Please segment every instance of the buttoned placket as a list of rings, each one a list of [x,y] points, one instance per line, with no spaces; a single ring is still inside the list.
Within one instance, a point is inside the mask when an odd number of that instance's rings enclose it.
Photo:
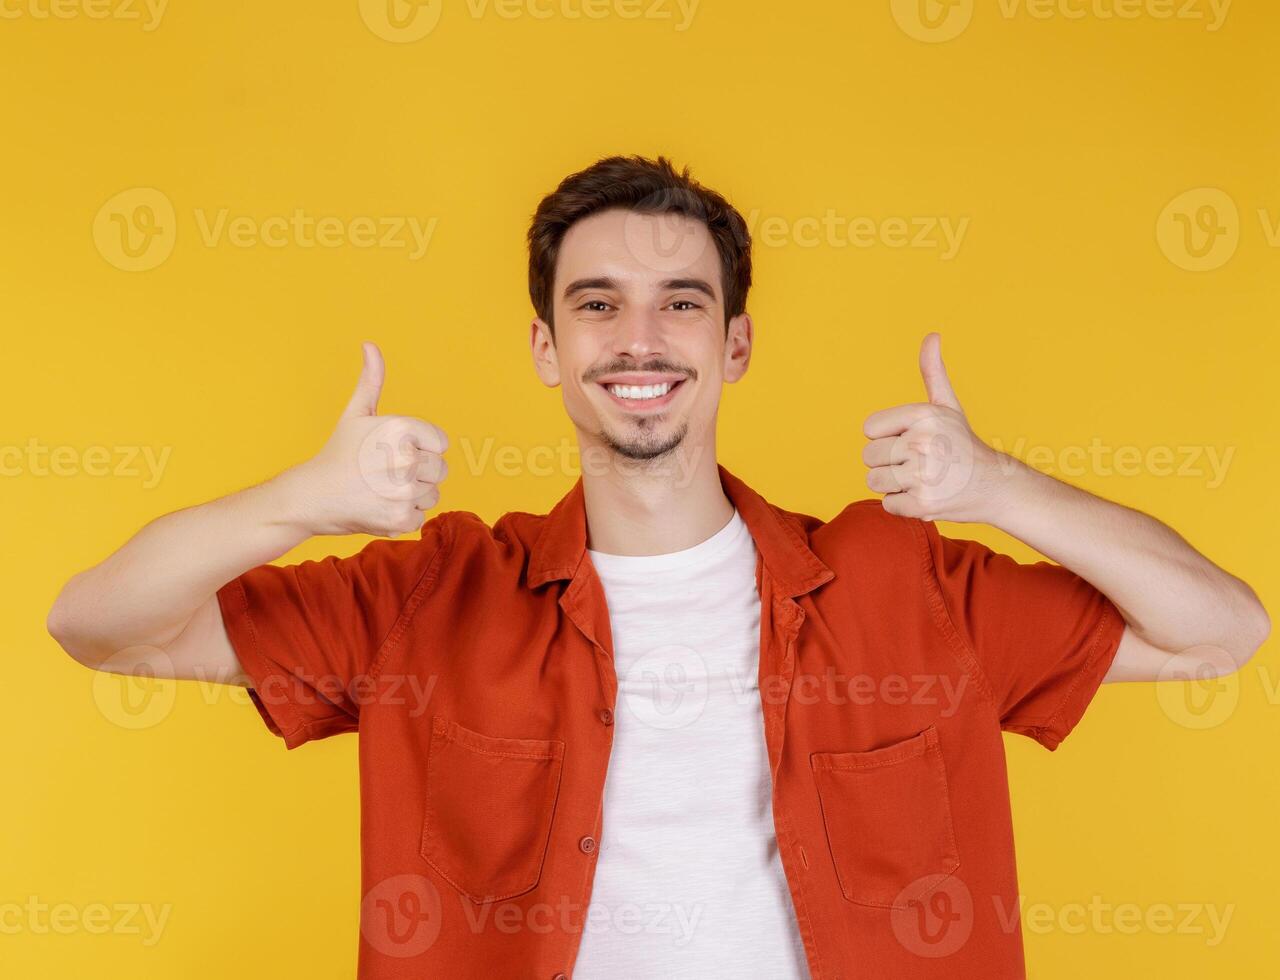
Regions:
[[[602,831],[604,785],[612,752],[614,723],[618,685],[612,649],[612,640],[607,604],[602,584],[585,551],[568,586],[560,596],[559,607],[590,644],[594,654],[595,667],[600,684],[602,702],[590,708],[607,742],[605,753],[605,765],[600,767],[596,789],[597,813],[593,828],[585,828],[578,841],[578,847],[585,860],[596,861],[599,853],[599,842]],[[555,980],[568,980],[568,974],[558,973]],[[599,619],[592,614],[597,610],[603,610],[603,617]],[[587,909],[583,908],[583,925],[584,929]],[[581,943],[581,931],[577,940]]]
[[[786,734],[786,720],[796,668],[796,645],[806,614],[793,596],[776,594],[776,584],[765,565],[761,554],[757,559],[756,580],[762,608],[772,610],[768,621],[762,617],[758,685],[769,762],[771,802],[775,835],[807,961],[811,980],[819,980],[822,974],[806,902],[803,877],[808,865],[803,848],[794,838],[788,817],[777,794],[777,776]],[[782,651],[775,663],[774,651]]]

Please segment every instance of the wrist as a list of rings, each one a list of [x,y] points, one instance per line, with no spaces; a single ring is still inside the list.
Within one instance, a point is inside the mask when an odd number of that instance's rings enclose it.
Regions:
[[[985,523],[1016,536],[1015,529],[1024,526],[1029,519],[1036,503],[1043,500],[1045,493],[1044,483],[1050,479],[1022,461],[1008,454],[996,451],[996,461],[997,485],[990,497],[992,506]]]
[[[305,474],[306,463],[293,466],[255,488],[260,491],[264,502],[264,515],[267,523],[284,531],[297,539],[296,544],[321,533],[322,521],[306,488],[309,484]]]

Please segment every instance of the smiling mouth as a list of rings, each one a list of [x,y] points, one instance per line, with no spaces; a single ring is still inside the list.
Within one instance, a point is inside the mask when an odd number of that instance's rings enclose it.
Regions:
[[[667,405],[674,397],[676,392],[683,385],[685,378],[674,381],[643,385],[632,385],[617,383],[600,383],[600,387],[604,389],[612,401],[629,410],[658,408]]]

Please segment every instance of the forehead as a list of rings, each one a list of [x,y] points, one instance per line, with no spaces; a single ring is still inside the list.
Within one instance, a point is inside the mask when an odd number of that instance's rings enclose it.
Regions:
[[[626,287],[643,288],[671,278],[699,278],[708,281],[720,296],[720,261],[714,241],[705,224],[699,220],[675,213],[646,214],[622,209],[609,209],[578,221],[569,229],[562,241],[557,261],[555,294],[558,299],[565,285],[578,279],[607,276],[617,279]]]

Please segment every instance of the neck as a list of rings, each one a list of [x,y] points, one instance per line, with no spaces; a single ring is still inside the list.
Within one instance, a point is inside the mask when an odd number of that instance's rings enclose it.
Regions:
[[[733,514],[733,504],[725,494],[719,478],[714,444],[694,447],[686,451],[682,445],[660,459],[641,462],[614,456],[605,466],[583,467],[583,488],[589,548],[606,553],[633,556],[663,554],[688,548],[702,542],[724,527]]]

